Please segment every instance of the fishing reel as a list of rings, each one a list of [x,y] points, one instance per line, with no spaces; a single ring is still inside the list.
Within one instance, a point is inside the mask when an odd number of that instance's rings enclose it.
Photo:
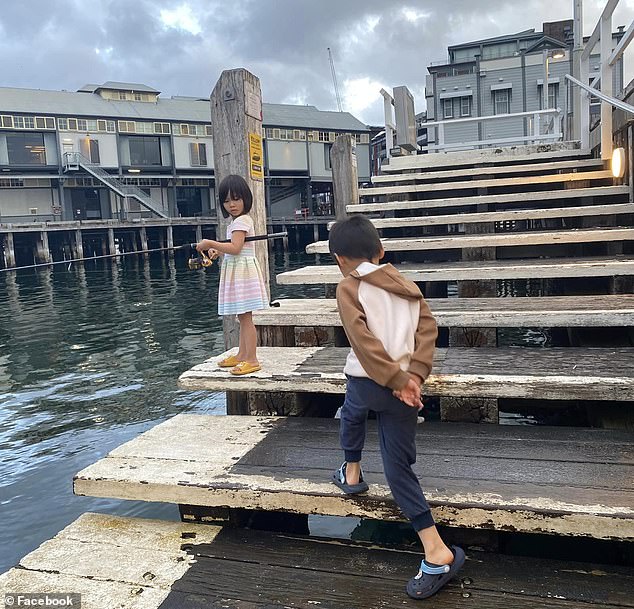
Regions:
[[[199,252],[197,256],[193,254],[187,261],[187,265],[189,270],[199,270],[203,268],[209,268],[213,265],[214,261],[217,257],[217,254],[213,256],[209,256],[206,252]],[[192,245],[195,247],[195,244]]]

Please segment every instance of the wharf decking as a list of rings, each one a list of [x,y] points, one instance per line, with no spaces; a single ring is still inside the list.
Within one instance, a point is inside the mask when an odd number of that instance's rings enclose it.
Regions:
[[[415,573],[421,555],[413,548],[378,548],[373,544],[195,524],[171,522],[87,513],[19,562],[17,567],[0,576],[0,593],[73,591],[82,595],[82,609],[271,609],[284,607],[298,609],[383,609],[387,607],[421,607],[420,602],[411,600],[404,593],[405,581]],[[438,609],[456,609],[469,606],[481,609],[512,608],[595,609],[634,607],[631,591],[634,587],[634,577],[629,569],[608,565],[505,556],[470,549],[461,575],[431,601]]]
[[[344,497],[329,479],[342,460],[337,420],[299,417],[266,417],[178,415],[112,451],[109,455],[75,475],[74,490],[78,495],[176,503],[181,505],[234,508],[392,520],[403,519],[383,478],[376,427],[370,421],[363,464],[370,489],[366,496]],[[423,485],[437,522],[451,526],[591,537],[602,539],[634,539],[634,433],[627,431],[461,424],[423,423],[418,432],[418,460],[414,468]]]

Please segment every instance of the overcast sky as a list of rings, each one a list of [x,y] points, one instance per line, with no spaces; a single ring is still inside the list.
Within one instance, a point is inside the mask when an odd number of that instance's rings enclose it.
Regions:
[[[222,70],[244,66],[260,78],[265,102],[312,104],[323,110],[337,110],[326,47],[332,48],[344,108],[366,123],[382,124],[382,104],[378,89],[406,84],[415,95],[416,111],[424,110],[424,84],[429,62],[445,59],[447,45],[532,29],[541,30],[542,22],[572,18],[572,0],[269,0],[3,0],[0,15],[0,86],[75,90],[87,83],[99,83],[109,80],[145,83],[168,95],[208,96]],[[590,34],[606,0],[584,0],[584,34]],[[613,24],[628,26],[634,17],[634,0],[621,0]]]

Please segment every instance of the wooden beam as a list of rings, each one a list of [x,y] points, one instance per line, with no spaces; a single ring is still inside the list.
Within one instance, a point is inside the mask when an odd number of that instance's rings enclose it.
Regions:
[[[603,295],[581,296],[501,298],[430,298],[426,300],[439,326],[447,327],[613,327],[634,326],[634,295]],[[255,325],[308,327],[316,325],[323,327],[341,327],[341,322],[335,299],[307,299],[285,299],[277,301],[279,306],[253,313]]]
[[[575,277],[595,277],[621,275],[634,275],[634,257],[594,257],[580,259],[568,258],[501,260],[482,262],[449,262],[445,263],[405,264],[398,265],[399,270],[409,279],[416,282],[433,281],[448,281],[482,279],[513,279]],[[276,275],[276,281],[281,285],[300,284],[337,284],[341,278],[339,268],[334,266],[309,266]]]
[[[611,348],[597,349],[559,348],[537,349],[532,348],[452,347],[448,349],[437,349],[432,373],[424,385],[424,394],[431,396],[509,398],[562,400],[634,400],[634,348]],[[231,352],[227,352],[197,365],[179,377],[179,386],[187,390],[340,393],[345,393],[345,377],[343,370],[349,348],[323,347],[289,347],[269,348],[263,347],[260,359],[264,363],[261,371],[247,377],[236,377],[217,367],[217,362]]]
[[[554,174],[505,178],[498,178],[482,180],[473,180],[456,182],[450,181],[439,183],[411,184],[410,185],[366,188],[359,189],[359,196],[362,197],[409,193],[437,192],[449,190],[462,190],[497,187],[511,187],[528,186],[544,184],[564,183],[597,180],[614,180],[611,171],[602,170],[600,171],[576,172],[561,174]]]
[[[338,221],[347,218],[346,205],[357,203],[359,198],[357,160],[356,151],[356,143],[353,136],[349,134],[344,134],[336,137],[330,152],[333,182],[333,193],[335,208],[335,215]]]
[[[625,241],[634,240],[634,228],[607,228],[603,229],[586,229],[497,233],[473,234],[464,235],[459,234],[434,237],[408,238],[392,238],[382,239],[381,242],[385,251],[424,251],[454,249],[476,247],[502,247],[602,242]],[[309,254],[328,253],[328,241],[321,241],[307,246],[305,251]]]
[[[593,197],[629,195],[629,186],[603,186],[596,187],[547,191],[511,193],[502,194],[444,198],[440,199],[417,200],[371,203],[362,203],[348,206],[347,211],[351,213],[414,209],[430,209],[448,207],[458,207],[485,204],[506,204],[540,202],[563,199],[569,199]]]

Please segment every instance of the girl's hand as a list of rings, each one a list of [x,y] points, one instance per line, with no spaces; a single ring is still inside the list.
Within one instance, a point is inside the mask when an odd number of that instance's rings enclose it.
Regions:
[[[215,249],[216,245],[216,242],[212,240],[206,239],[202,239],[196,246],[196,251],[201,252],[207,252],[208,250]]]
[[[222,253],[217,250],[212,248],[213,249],[208,250],[207,254],[210,259],[212,260],[216,260],[221,254]]]

